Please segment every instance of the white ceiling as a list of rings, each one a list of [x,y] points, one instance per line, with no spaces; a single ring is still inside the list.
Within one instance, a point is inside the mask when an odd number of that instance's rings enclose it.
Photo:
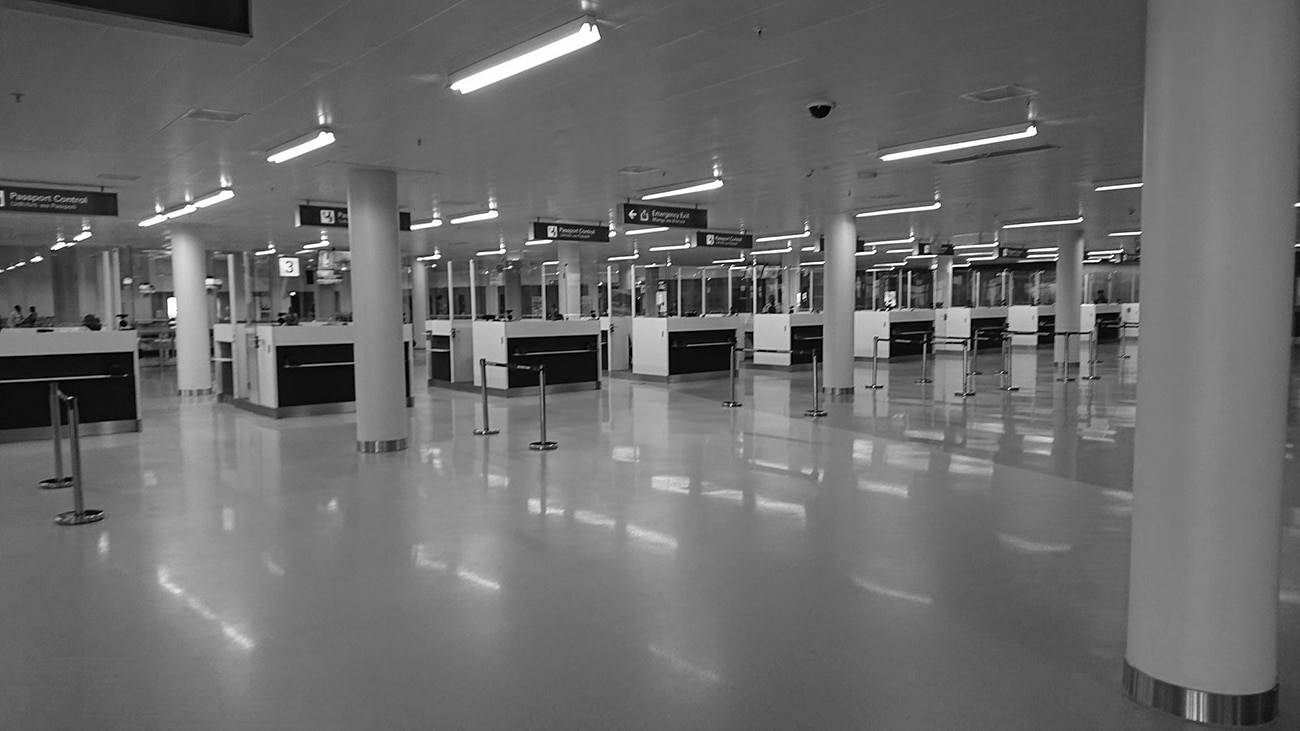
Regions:
[[[521,250],[529,222],[537,217],[601,221],[637,189],[708,176],[716,166],[728,183],[724,189],[679,201],[709,207],[712,227],[764,233],[819,226],[850,190],[858,208],[929,198],[939,188],[945,205],[939,213],[871,221],[858,227],[865,239],[917,232],[939,238],[996,228],[996,220],[1085,212],[1092,246],[1103,247],[1105,231],[1136,226],[1139,191],[1093,193],[1092,181],[1140,175],[1145,4],[1131,0],[628,0],[296,0],[253,2],[254,38],[240,46],[0,8],[0,180],[104,186],[120,195],[121,218],[93,220],[96,245],[159,246],[166,226],[140,229],[135,224],[156,210],[229,183],[238,197],[187,218],[213,249],[252,249],[274,241],[282,251],[317,235],[293,225],[298,202],[345,202],[348,165],[388,166],[399,170],[399,200],[417,217],[499,206],[502,216],[493,222],[402,234],[409,252],[464,257],[504,240],[510,250]],[[989,104],[965,101],[960,94],[1011,83],[1037,90],[1042,133],[1023,145],[1051,144],[1058,149],[956,165],[925,159],[881,164],[874,153],[883,146],[1024,120],[1023,100]],[[569,57],[465,97],[446,89],[447,73],[587,12],[606,20],[602,41]],[[0,218],[0,245],[48,248],[60,227],[75,233],[81,219],[13,213]],[[265,163],[266,150],[322,123],[335,128],[340,143],[283,165]],[[233,125],[180,119],[193,106],[248,114]],[[804,107],[814,97],[829,97],[839,106],[827,120],[812,120]],[[642,239],[640,247],[682,240],[679,232]],[[717,258],[714,252],[676,254],[681,264]],[[554,247],[528,247],[529,259],[554,258]],[[631,243],[621,236],[606,248],[610,254],[630,252]],[[620,174],[629,165],[657,169],[648,175]],[[331,231],[331,240],[346,243],[346,231]]]

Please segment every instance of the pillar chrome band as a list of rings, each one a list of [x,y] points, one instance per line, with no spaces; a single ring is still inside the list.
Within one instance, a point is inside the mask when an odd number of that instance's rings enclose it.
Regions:
[[[1123,668],[1123,683],[1126,694],[1137,703],[1192,721],[1221,726],[1256,726],[1270,723],[1277,718],[1279,686],[1264,692],[1246,695],[1230,695],[1186,688],[1157,679],[1133,667],[1125,660]]]
[[[179,396],[201,396],[210,395],[214,392],[212,388],[208,388],[204,389],[179,389]]]
[[[852,387],[827,387],[822,390],[829,395],[852,395],[856,390]]]
[[[364,453],[384,453],[405,450],[407,447],[407,438],[399,439],[382,441],[384,440],[360,441],[357,442],[357,451]]]

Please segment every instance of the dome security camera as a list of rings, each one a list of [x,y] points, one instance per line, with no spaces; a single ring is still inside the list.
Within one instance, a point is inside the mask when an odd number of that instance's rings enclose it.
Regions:
[[[836,106],[835,102],[824,99],[814,99],[807,104],[807,108],[810,115],[815,119],[823,119],[830,115],[832,111]]]

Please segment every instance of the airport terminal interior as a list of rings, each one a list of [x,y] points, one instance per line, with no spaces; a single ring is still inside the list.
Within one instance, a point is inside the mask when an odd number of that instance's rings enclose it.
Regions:
[[[907,1],[805,0],[217,0],[0,0],[0,729],[1169,729],[1300,725],[1300,371],[1292,364],[1300,331],[1300,4],[1290,0]]]

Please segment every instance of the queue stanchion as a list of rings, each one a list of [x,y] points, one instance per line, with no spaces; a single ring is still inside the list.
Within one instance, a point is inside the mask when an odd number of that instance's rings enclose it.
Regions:
[[[1064,383],[1075,382],[1075,378],[1070,377],[1070,337],[1077,333],[1069,332],[1057,333],[1057,336],[1064,336],[1064,345],[1062,353],[1062,360],[1060,374],[1055,380],[1057,382]]]
[[[61,489],[71,487],[74,482],[74,477],[64,475],[62,448],[62,428],[63,424],[61,398],[58,382],[50,382],[49,387],[49,405],[52,435],[52,442],[54,457],[55,477],[42,480],[38,483],[39,487],[46,490]]]
[[[734,339],[730,351],[729,383],[730,395],[729,399],[722,402],[722,406],[728,408],[736,408],[742,406],[742,403],[737,400],[736,386],[737,378],[737,372],[739,367],[738,360],[738,349]]]
[[[475,429],[473,433],[480,436],[486,436],[498,434],[499,430],[490,428],[488,400],[488,393],[487,370],[488,363],[486,359],[480,358],[480,365],[481,387],[482,420],[483,426],[479,429]]]
[[[1002,348],[1003,356],[1003,366],[1000,372],[1001,380],[999,390],[1005,392],[1011,392],[1020,391],[1019,387],[1012,384],[1013,376],[1013,359],[1014,335],[1009,331],[1004,331]]]
[[[1121,331],[1120,344],[1120,359],[1123,360],[1131,359],[1132,355],[1127,353],[1127,342],[1128,338],[1125,331],[1131,329],[1137,329],[1139,325],[1132,323],[1122,323],[1120,326]]]
[[[536,370],[539,382],[539,424],[540,436],[539,440],[528,444],[531,451],[553,451],[559,446],[556,442],[548,440],[547,435],[546,383],[546,372],[545,365],[537,365]]]
[[[979,336],[980,330],[973,330],[970,342],[971,344],[971,354],[968,366],[969,375],[974,376],[984,375],[978,370]]]
[[[872,370],[872,381],[866,388],[872,390],[883,388],[883,385],[879,384],[878,379],[878,350],[879,342],[883,339],[876,335],[873,339]]]
[[[813,350],[812,355],[812,378],[814,394],[814,407],[804,411],[804,415],[811,418],[818,418],[825,417],[828,413],[822,409],[822,391],[820,383],[819,370],[819,363],[817,352]]]
[[[85,509],[83,489],[84,485],[79,434],[80,419],[77,398],[63,396],[68,408],[70,427],[70,451],[73,476],[74,510],[58,514],[55,519],[56,524],[68,526],[98,522],[104,519],[104,510]]]
[[[1103,362],[1097,358],[1100,326],[1098,322],[1094,320],[1094,326],[1093,331],[1089,334],[1090,342],[1088,365],[1088,374],[1080,377],[1083,380],[1093,381],[1101,379],[1096,373],[1096,364]]]
[[[963,340],[963,346],[962,350],[963,358],[963,378],[961,390],[954,393],[955,396],[966,398],[977,394],[974,390],[972,381],[974,374],[970,366],[971,344],[974,338]]]
[[[914,383],[921,384],[926,384],[933,383],[933,379],[929,377],[928,373],[929,367],[929,350],[932,334],[926,333],[921,340],[922,348],[922,372],[919,378],[914,379]]]

